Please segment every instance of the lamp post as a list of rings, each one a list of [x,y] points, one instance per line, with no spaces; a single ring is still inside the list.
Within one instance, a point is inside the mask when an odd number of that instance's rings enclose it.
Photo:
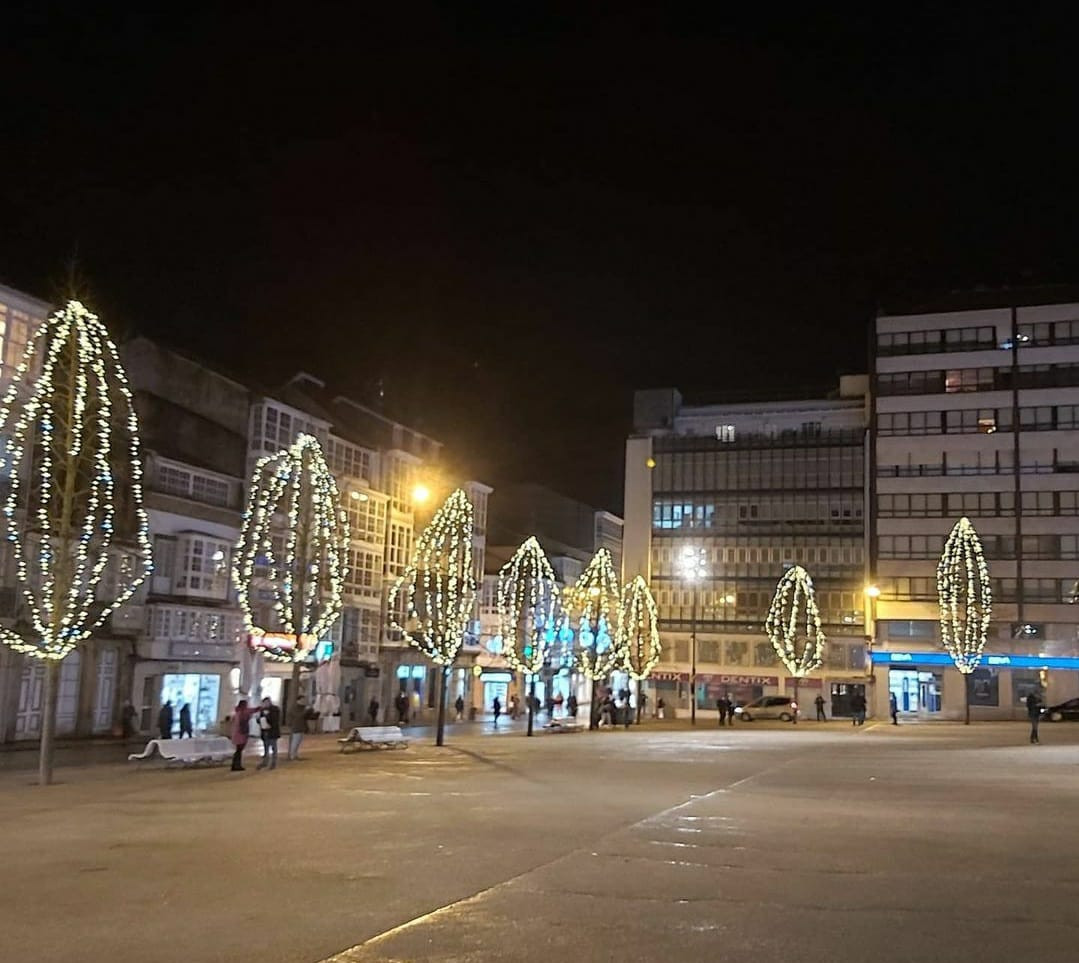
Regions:
[[[691,692],[691,724],[696,726],[697,645],[696,631],[697,615],[697,583],[707,575],[705,564],[705,549],[686,546],[683,550],[680,562],[682,578],[691,585],[691,670],[690,674]]]

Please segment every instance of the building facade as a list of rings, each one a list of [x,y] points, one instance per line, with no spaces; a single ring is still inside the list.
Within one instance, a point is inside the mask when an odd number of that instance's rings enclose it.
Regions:
[[[947,535],[960,517],[969,516],[981,538],[991,579],[994,612],[982,664],[969,679],[972,718],[1019,718],[1025,716],[1024,699],[1033,689],[1042,688],[1049,705],[1079,695],[1079,610],[1076,606],[1076,566],[1079,561],[1079,300],[1061,301],[1057,292],[1039,298],[1036,292],[972,297],[877,317],[874,334],[874,442],[871,472],[875,524],[873,581],[881,591],[876,605],[874,657],[877,713],[885,712],[889,693],[896,695],[900,712],[931,718],[958,718],[964,715],[968,684],[941,649],[936,568]]]
[[[822,693],[830,715],[849,715],[851,696],[867,686],[865,625],[866,517],[867,378],[845,377],[833,398],[781,402],[686,405],[674,388],[636,392],[633,434],[627,442],[623,578],[643,575],[652,586],[659,612],[663,659],[652,676],[653,697],[683,715],[689,708],[695,664],[697,709],[713,709],[724,695],[741,703],[794,689],[794,684],[766,636],[764,624],[779,578],[794,564],[805,568],[813,580],[827,644],[822,668],[800,682],[802,702]],[[689,577],[682,560],[692,556],[697,577]]]

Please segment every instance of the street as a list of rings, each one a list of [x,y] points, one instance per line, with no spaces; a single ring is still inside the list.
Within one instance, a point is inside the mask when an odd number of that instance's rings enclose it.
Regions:
[[[838,721],[825,725],[750,724],[728,729],[656,723],[637,730],[536,736],[465,726],[451,728],[446,749],[436,750],[426,732],[409,750],[339,754],[333,738],[309,739],[308,759],[267,772],[228,773],[227,768],[167,771],[110,763],[60,768],[52,788],[31,786],[32,773],[13,768],[0,772],[0,810],[6,880],[2,924],[5,960],[307,963],[390,960],[643,960],[872,961],[1071,959],[1079,930],[1075,922],[1079,726],[1043,726],[1043,746],[1030,747],[1022,724],[867,726],[860,730]]]

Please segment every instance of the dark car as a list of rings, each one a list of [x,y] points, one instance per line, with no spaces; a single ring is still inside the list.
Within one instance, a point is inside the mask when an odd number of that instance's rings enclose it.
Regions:
[[[1073,698],[1057,705],[1049,707],[1044,710],[1044,718],[1049,721],[1053,722],[1068,721],[1079,721],[1079,698]]]

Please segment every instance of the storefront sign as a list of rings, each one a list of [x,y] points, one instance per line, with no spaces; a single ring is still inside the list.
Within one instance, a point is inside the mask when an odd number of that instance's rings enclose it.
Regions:
[[[651,680],[658,682],[689,682],[689,673],[667,672],[653,672],[650,677]]]
[[[990,668],[1015,668],[1048,669],[1079,671],[1079,657],[1054,657],[1019,654],[993,654],[985,653],[980,665]],[[950,656],[942,652],[880,652],[876,651],[872,653],[873,665],[922,665],[929,666],[940,665],[949,666],[954,664]]]
[[[776,686],[779,682],[778,677],[770,676],[742,675],[732,675],[722,674],[705,676],[699,674],[698,679],[705,680],[713,684],[728,685],[769,686]]]

